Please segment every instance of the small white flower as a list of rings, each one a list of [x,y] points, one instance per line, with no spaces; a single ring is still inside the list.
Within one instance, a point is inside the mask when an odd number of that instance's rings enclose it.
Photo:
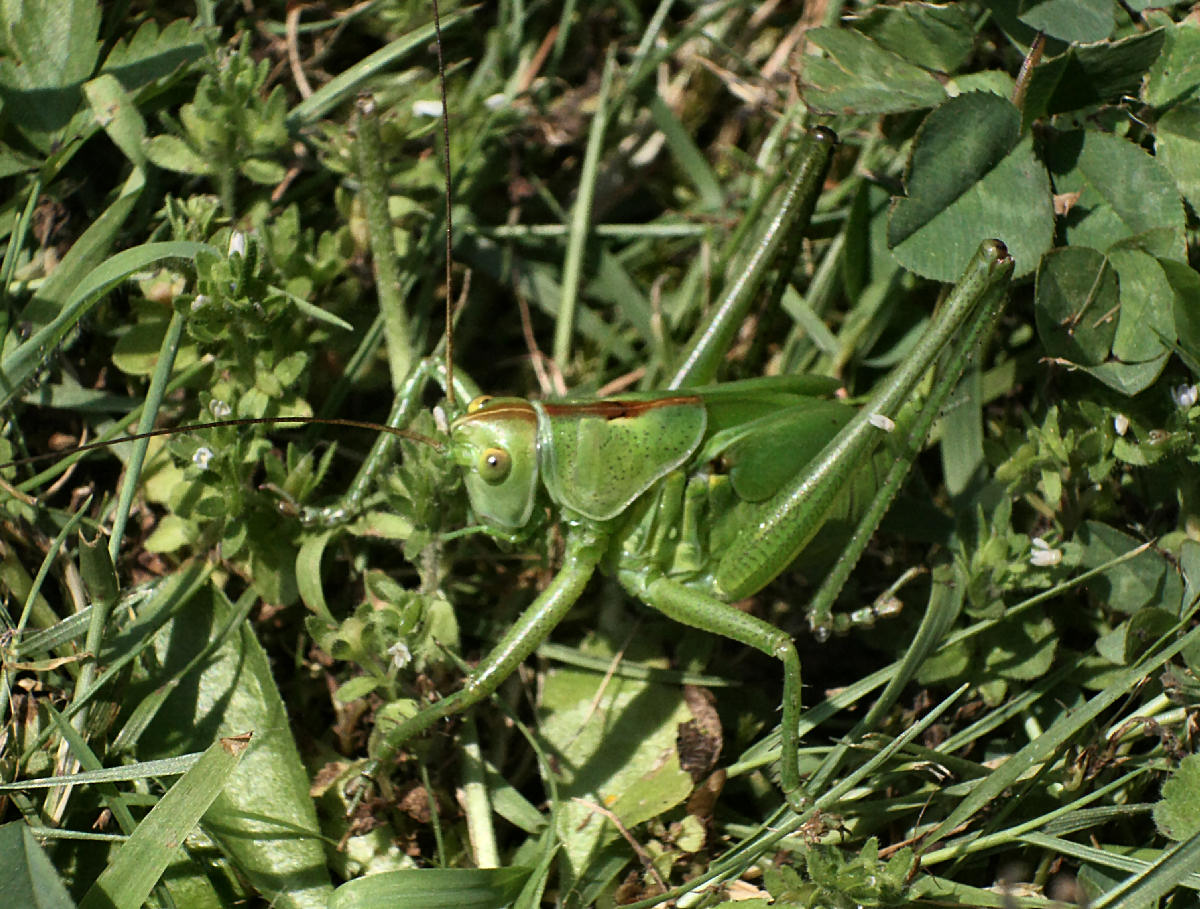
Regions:
[[[1172,389],[1172,395],[1176,405],[1182,409],[1187,409],[1195,405],[1200,397],[1200,392],[1195,384],[1188,385],[1184,384],[1176,387]]]
[[[508,97],[503,93],[496,93],[489,96],[484,102],[484,106],[490,111],[500,110],[507,106],[508,102]]]
[[[1031,538],[1031,546],[1030,563],[1035,567],[1050,567],[1061,563],[1063,556],[1062,550],[1051,548],[1046,541],[1039,537]]]
[[[388,648],[388,653],[391,658],[393,664],[397,669],[401,669],[408,665],[412,659],[412,653],[405,643],[398,641]]]
[[[204,294],[198,294],[193,300],[190,307],[192,311],[198,311],[210,304],[210,298]]]
[[[1123,414],[1117,413],[1113,418],[1113,424],[1114,430],[1118,436],[1124,436],[1128,430],[1130,423],[1129,419]]]
[[[432,410],[432,414],[437,428],[441,433],[448,433],[449,429],[449,423],[444,409],[439,405],[435,405]]]
[[[214,398],[210,404],[210,410],[213,416],[217,419],[226,419],[231,415],[232,409],[230,405],[222,400]]]
[[[419,100],[414,102],[412,108],[414,116],[436,118],[442,116],[442,106],[440,100]]]
[[[228,250],[228,256],[239,255],[244,255],[246,246],[246,235],[241,231],[233,231],[230,236]]]
[[[895,424],[893,420],[883,414],[877,413],[872,413],[868,418],[871,425],[887,433],[892,433],[895,429]]]
[[[210,462],[214,455],[210,448],[203,446],[196,450],[192,457],[193,463],[201,470],[207,470],[209,466]]]

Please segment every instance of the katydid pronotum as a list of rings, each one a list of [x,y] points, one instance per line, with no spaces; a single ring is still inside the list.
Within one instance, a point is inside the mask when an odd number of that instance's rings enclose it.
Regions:
[[[430,380],[438,377],[451,401],[448,440],[434,443],[462,473],[472,509],[479,521],[500,537],[520,537],[540,501],[554,504],[567,531],[563,563],[555,577],[454,693],[436,701],[385,734],[366,773],[375,774],[390,754],[437,722],[487,698],[552,631],[598,569],[613,573],[632,597],[684,624],[738,641],[781,661],[783,674],[781,788],[791,807],[803,809],[797,757],[797,721],[801,700],[801,666],[789,635],[730,604],[757,591],[779,574],[831,520],[860,523],[836,571],[844,577],[894,494],[969,356],[996,316],[1013,266],[1001,242],[984,241],[919,344],[866,404],[856,409],[827,398],[828,381],[790,375],[714,385],[718,361],[777,258],[806,222],[823,181],[835,137],[828,129],[810,130],[794,156],[757,238],[710,320],[695,336],[663,390],[585,401],[542,402],[511,398],[475,398],[463,413],[456,413],[452,364],[422,363],[399,394],[397,413],[411,414]],[[918,405],[910,404],[919,385],[932,370],[934,379]],[[879,468],[875,454],[891,454],[891,467]]]

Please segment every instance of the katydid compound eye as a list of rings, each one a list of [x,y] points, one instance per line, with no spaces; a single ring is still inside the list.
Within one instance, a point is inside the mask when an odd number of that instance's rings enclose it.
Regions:
[[[509,475],[512,464],[510,455],[501,448],[488,448],[481,454],[478,465],[478,473],[483,480],[490,484],[498,484],[504,481]]]
[[[467,414],[473,414],[485,408],[490,403],[494,396],[490,395],[479,395],[469,402],[467,409]]]

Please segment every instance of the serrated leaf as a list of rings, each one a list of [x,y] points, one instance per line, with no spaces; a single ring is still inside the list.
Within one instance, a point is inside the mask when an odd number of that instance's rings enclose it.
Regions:
[[[1200,754],[1190,754],[1183,758],[1175,772],[1162,784],[1162,798],[1154,806],[1153,814],[1156,826],[1161,834],[1175,841],[1185,840],[1200,831]]]
[[[1141,233],[1164,227],[1174,234],[1171,257],[1184,261],[1184,212],[1179,193],[1163,165],[1130,141],[1108,134],[1092,131],[1076,131],[1056,136],[1049,149],[1049,163],[1056,194],[1077,193],[1078,197],[1063,221],[1068,242],[1073,246],[1088,246],[1105,253],[1115,244]]]
[[[159,78],[169,75],[181,66],[201,58],[204,53],[204,30],[196,27],[189,21],[180,19],[173,22],[160,30],[158,24],[152,20],[144,22],[129,39],[122,38],[115,44],[102,65],[102,71],[116,77],[128,91],[133,91]]]
[[[1019,114],[1008,100],[986,92],[975,92],[947,100],[927,117],[916,137],[906,175],[907,196],[895,201],[888,224],[888,239],[898,260],[909,269],[927,277],[947,282],[956,280],[983,238],[998,237],[1006,243],[1016,262],[1015,275],[1031,273],[1053,240],[1053,214],[1046,172],[1034,154],[1030,136],[1019,141]]]
[[[1200,25],[1191,19],[1187,19],[1176,27],[1166,30],[1163,52],[1150,68],[1142,98],[1150,105],[1163,106],[1180,103],[1200,96]]]
[[[1166,38],[1166,29],[1156,29],[1148,33],[1134,35],[1121,40],[1082,47],[1071,47],[1063,53],[1044,61],[1034,69],[1025,97],[1023,108],[1023,122],[1026,126],[1047,115],[1083,110],[1107,103],[1117,103],[1127,96],[1136,96],[1140,90],[1143,77],[1158,57]]]
[[[810,106],[821,111],[872,114],[898,113],[932,106],[945,98],[945,90],[931,74],[889,51],[858,31],[820,27],[808,33],[808,41],[826,52],[827,57],[806,56],[802,73],[803,97]]]
[[[897,6],[874,6],[853,23],[855,28],[865,34],[886,50],[899,55],[910,62],[930,70],[951,73],[961,67],[973,50],[976,30],[970,16],[960,4],[904,3]]]
[[[1019,17],[1021,22],[1051,37],[1071,43],[1089,43],[1101,41],[1110,36],[1115,24],[1112,0],[1045,0],[1027,7]]]

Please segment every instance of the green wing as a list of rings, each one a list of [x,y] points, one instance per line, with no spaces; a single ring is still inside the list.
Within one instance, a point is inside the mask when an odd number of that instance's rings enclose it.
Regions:
[[[652,398],[637,395],[589,402],[532,402],[539,414],[538,451],[544,485],[555,502],[599,522],[615,518],[663,476],[682,465],[700,446],[707,424],[706,408],[700,398],[690,393]]]

